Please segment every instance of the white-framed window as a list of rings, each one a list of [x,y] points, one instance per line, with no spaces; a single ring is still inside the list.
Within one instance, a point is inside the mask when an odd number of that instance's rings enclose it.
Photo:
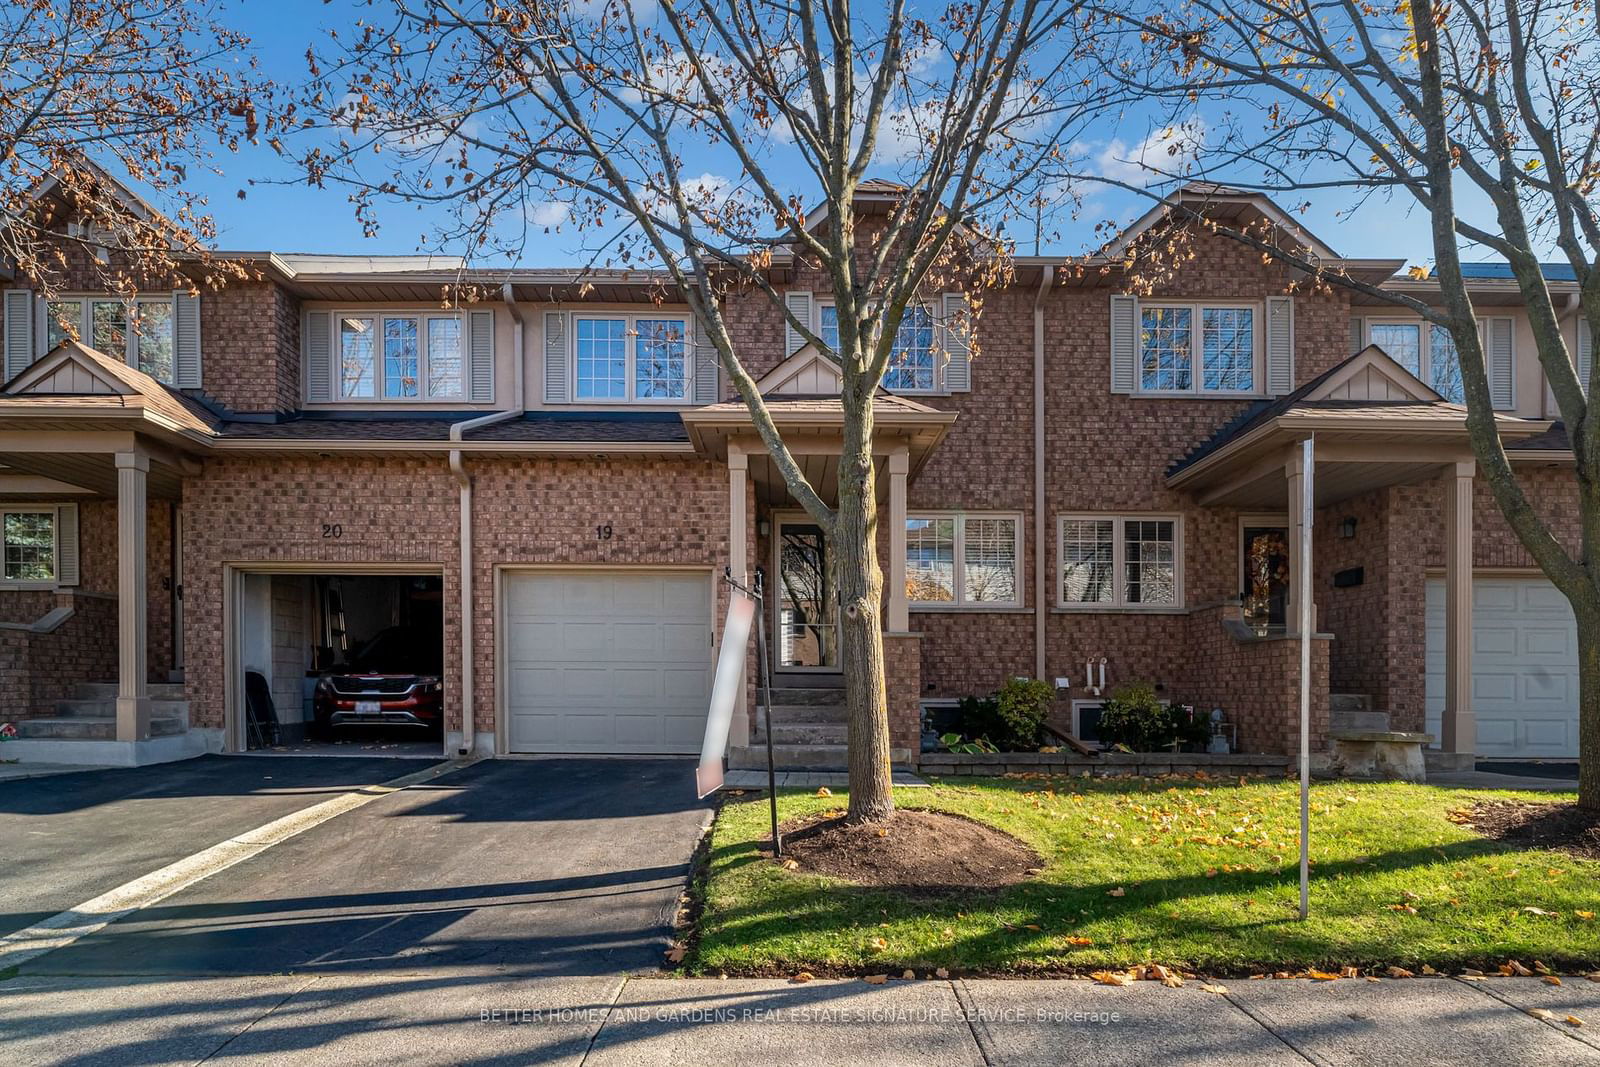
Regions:
[[[1021,516],[1014,513],[929,512],[909,514],[906,521],[906,595],[912,605],[929,608],[992,607],[1020,606]]]
[[[456,313],[417,311],[349,312],[335,313],[338,375],[337,397],[340,401],[373,399],[389,401],[456,400],[465,396],[462,316]]]
[[[55,583],[58,571],[56,557],[56,512],[53,507],[7,509],[0,513],[0,524],[3,528],[4,550],[3,577],[7,583]]]
[[[1455,403],[1464,403],[1464,390],[1456,344],[1448,328],[1425,322],[1418,318],[1370,318],[1365,321],[1368,344],[1377,345],[1398,364],[1429,385],[1446,400]],[[1483,321],[1479,320],[1478,327],[1481,338],[1484,328]]]
[[[938,326],[932,311],[922,304],[911,304],[906,308],[883,381],[884,388],[896,393],[936,393],[944,387],[943,359],[938,357],[936,332]],[[815,331],[820,339],[836,352],[839,344],[838,317],[835,301],[819,297],[814,303]]]
[[[577,315],[572,318],[573,356],[573,398],[579,402],[686,403],[692,392],[692,368],[689,323],[685,317],[659,313],[633,315],[596,313]]]
[[[1195,303],[1139,302],[1138,391],[1142,393],[1217,394],[1258,394],[1261,390],[1262,318],[1258,304],[1205,302]]]
[[[142,297],[128,301],[118,296],[62,296],[45,304],[44,350],[48,351],[67,339],[76,339],[103,354],[123,361],[167,384],[174,383],[174,321],[172,296]]]
[[[1182,519],[1176,515],[1128,516],[1090,514],[1061,516],[1058,528],[1060,559],[1059,607],[1083,609],[1159,609],[1182,607]]]

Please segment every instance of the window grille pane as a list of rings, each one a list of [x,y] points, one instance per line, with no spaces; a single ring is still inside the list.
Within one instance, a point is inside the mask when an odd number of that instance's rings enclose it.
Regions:
[[[414,398],[418,395],[419,377],[419,337],[417,320],[412,318],[385,318],[384,323],[384,396],[394,398]]]
[[[1062,531],[1062,600],[1066,603],[1111,603],[1114,599],[1113,575],[1114,559],[1114,522],[1109,519],[1081,519],[1064,521]]]
[[[1448,329],[1440,326],[1431,326],[1429,330],[1431,383],[1433,387],[1445,400],[1456,403],[1464,403],[1464,385],[1462,380],[1458,353],[1453,337]]]
[[[933,349],[933,317],[925,307],[913,306],[906,309],[896,336],[884,382],[884,387],[890,390],[915,391],[932,391],[935,386],[935,371]]]
[[[374,319],[359,317],[343,317],[340,323],[340,396],[344,398],[369,398],[375,395],[374,338]]]
[[[635,399],[681,399],[686,396],[687,362],[686,327],[682,320],[640,319],[636,321],[637,335],[635,341]]]
[[[4,570],[6,581],[49,581],[55,579],[54,542],[54,512],[11,512],[4,515]]]
[[[1188,308],[1147,307],[1141,310],[1141,389],[1155,391],[1189,390],[1192,386],[1192,311]]]
[[[174,379],[172,305],[169,301],[157,302],[140,302],[137,307],[137,351],[138,369],[164,383],[171,384]],[[100,330],[99,312],[104,305],[97,303],[94,308],[96,317],[95,328],[97,336]],[[120,355],[125,349],[114,354]]]
[[[1205,390],[1250,392],[1254,390],[1254,369],[1255,365],[1253,311],[1247,308],[1207,308],[1202,310],[1202,386]]]
[[[964,599],[969,602],[1004,603],[1016,602],[1016,575],[1017,569],[1015,520],[1010,518],[966,518],[964,522],[963,577]]]
[[[906,526],[906,594],[909,601],[929,603],[947,603],[955,600],[954,571],[954,519],[908,518]]]
[[[1396,362],[1416,376],[1421,376],[1420,353],[1421,324],[1376,323],[1371,326],[1371,342],[1379,347]]]
[[[575,324],[577,377],[577,396],[581,399],[626,399],[627,391],[626,366],[627,351],[626,322],[618,319],[578,319]]]
[[[1176,604],[1174,522],[1158,520],[1127,520],[1124,525],[1125,602],[1129,604]]]

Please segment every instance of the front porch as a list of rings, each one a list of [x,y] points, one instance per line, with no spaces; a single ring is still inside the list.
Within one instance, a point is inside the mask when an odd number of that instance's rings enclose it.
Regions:
[[[1403,722],[1391,722],[1386,697],[1396,688],[1389,674],[1402,667],[1384,656],[1386,642],[1423,642],[1422,622],[1397,603],[1402,579],[1418,587],[1427,565],[1418,546],[1371,543],[1362,524],[1387,524],[1392,494],[1403,487],[1436,485],[1443,502],[1443,708],[1437,736],[1427,735],[1431,763],[1447,769],[1472,769],[1478,745],[1473,703],[1473,555],[1475,462],[1465,429],[1465,408],[1444,401],[1375,348],[1370,348],[1294,393],[1229,427],[1169,471],[1168,485],[1191,494],[1197,505],[1238,515],[1240,600],[1236,613],[1240,635],[1265,639],[1298,637],[1303,603],[1308,602],[1324,671],[1313,670],[1314,733],[1345,753],[1389,744],[1422,743],[1421,708],[1408,708]],[[1313,498],[1312,585],[1305,589],[1298,558],[1306,494]],[[1509,440],[1542,432],[1545,424],[1502,416],[1502,435]],[[1370,581],[1374,590],[1366,597],[1349,593]],[[1312,458],[1309,479],[1304,456],[1307,441]]]

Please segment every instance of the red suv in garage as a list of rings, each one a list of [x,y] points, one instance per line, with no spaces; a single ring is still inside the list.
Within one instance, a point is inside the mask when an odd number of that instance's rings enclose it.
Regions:
[[[319,732],[325,737],[341,726],[392,725],[421,727],[437,734],[442,729],[442,634],[408,627],[393,627],[379,633],[349,657],[349,663],[336,667],[321,677],[314,692],[314,715]]]

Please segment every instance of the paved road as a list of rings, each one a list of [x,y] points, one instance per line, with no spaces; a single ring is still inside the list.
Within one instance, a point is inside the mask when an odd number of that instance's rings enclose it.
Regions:
[[[142,875],[270,821],[358,787],[388,780],[437,764],[438,760],[384,760],[349,758],[265,758],[209,756],[180,763],[140,768],[90,771],[0,782],[0,936],[18,930]]]

